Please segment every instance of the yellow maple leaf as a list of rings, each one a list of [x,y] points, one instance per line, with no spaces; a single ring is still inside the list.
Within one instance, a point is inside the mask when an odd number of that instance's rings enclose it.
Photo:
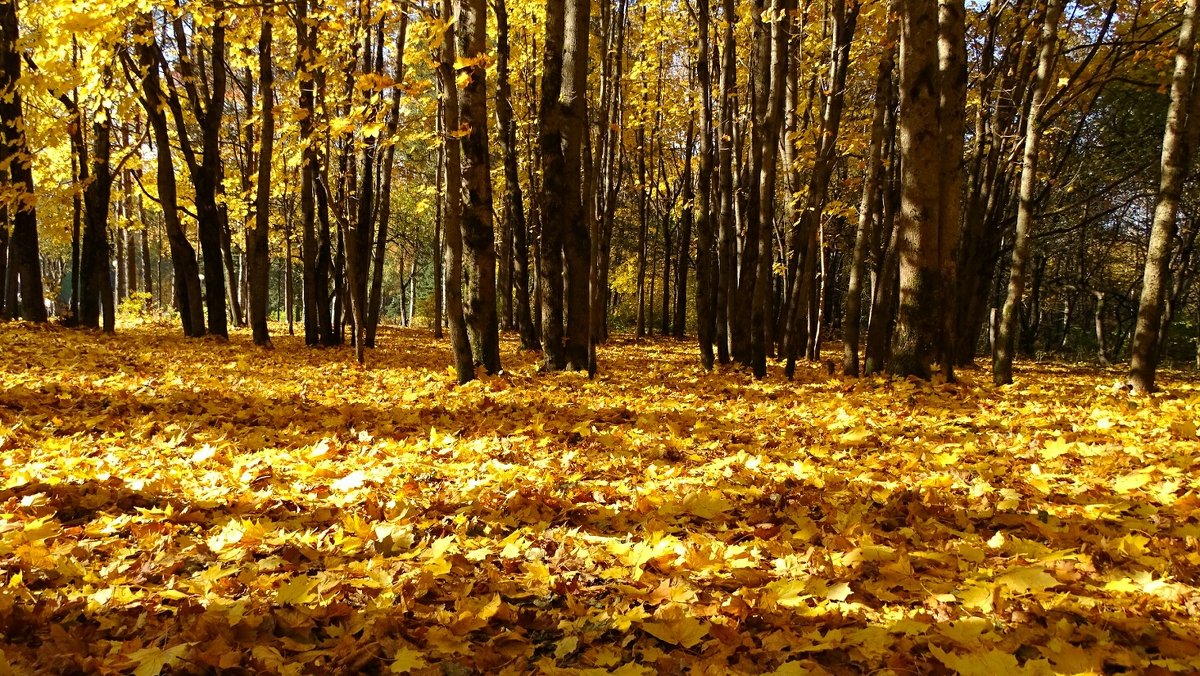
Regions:
[[[1150,481],[1150,476],[1148,472],[1144,471],[1137,471],[1122,476],[1113,481],[1112,488],[1115,492],[1123,494],[1128,493],[1141,487]]]
[[[641,627],[648,633],[665,642],[687,648],[691,648],[700,642],[709,632],[709,625],[694,618],[684,618],[672,621],[643,623]]]
[[[972,650],[969,654],[961,655],[944,651],[936,645],[931,643],[929,647],[931,653],[941,662],[961,676],[1006,676],[1024,673],[1021,669],[1016,657],[1011,654],[995,649],[986,651]]]
[[[1032,567],[1020,567],[1011,569],[995,581],[1016,593],[1040,592],[1060,584],[1058,580],[1044,569]]]
[[[427,662],[419,652],[408,648],[403,648],[397,651],[389,668],[390,672],[396,674],[407,673],[416,669],[427,666]]]
[[[719,492],[705,492],[693,495],[685,503],[688,512],[704,519],[711,519],[733,508],[733,503],[727,499]]]
[[[133,660],[137,665],[133,672],[133,676],[158,676],[164,667],[177,665],[192,644],[188,643],[181,643],[165,650],[157,647],[147,647],[134,652],[128,655],[129,659]]]
[[[309,602],[313,599],[312,590],[318,585],[318,580],[313,577],[301,575],[292,578],[278,589],[276,595],[276,603],[283,605],[295,605]]]

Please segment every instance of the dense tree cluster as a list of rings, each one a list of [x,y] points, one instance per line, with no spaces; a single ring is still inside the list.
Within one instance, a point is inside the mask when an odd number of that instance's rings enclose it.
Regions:
[[[844,342],[844,372],[947,377],[990,350],[996,384],[1011,382],[1015,354],[1131,358],[1130,385],[1148,392],[1163,358],[1190,358],[1200,337],[1200,294],[1196,293],[1198,201],[1188,173],[1200,128],[1195,0],[1107,0],[1098,3],[1039,0],[978,3],[950,0],[419,1],[347,0],[30,3],[0,2],[0,261],[4,315],[39,322],[56,313],[70,323],[112,331],[118,303],[175,311],[186,336],[227,335],[230,324],[251,326],[255,344],[270,345],[268,317],[299,318],[308,345],[353,344],[362,362],[384,316],[449,330],[459,382],[500,369],[499,331],[518,330],[523,347],[541,349],[543,369],[596,370],[595,348],[615,328],[697,338],[701,364],[740,362],[761,378],[776,358],[790,377],[798,359],[815,359],[831,335]]]

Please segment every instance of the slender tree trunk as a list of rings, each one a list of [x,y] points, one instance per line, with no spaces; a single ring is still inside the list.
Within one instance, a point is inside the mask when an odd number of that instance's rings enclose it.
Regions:
[[[274,112],[274,84],[272,46],[273,39],[271,18],[263,15],[258,45],[261,132],[260,135],[254,223],[247,231],[246,251],[249,292],[249,320],[255,345],[271,346],[267,320],[270,273],[269,246],[269,233],[271,194],[271,176],[275,127]],[[286,260],[285,265],[290,265],[290,260]]]
[[[1044,102],[1049,92],[1056,55],[1057,29],[1062,10],[1062,0],[1050,0],[1043,11],[1043,22],[1040,37],[1037,77],[1027,120],[1016,229],[1008,288],[1002,311],[993,353],[993,380],[996,385],[1010,384],[1013,380],[1012,369],[1013,353],[1018,326],[1018,308],[1024,292],[1030,235],[1032,228],[1042,119]]]
[[[765,69],[769,62],[769,70],[761,74],[756,94],[766,100],[756,106],[756,143],[760,146],[758,166],[751,170],[758,170],[757,231],[757,242],[750,241],[748,234],[747,248],[757,246],[756,267],[753,284],[750,341],[752,371],[757,378],[765,378],[767,353],[769,346],[767,339],[767,323],[773,320],[770,306],[773,259],[773,230],[779,130],[782,122],[783,100],[785,96],[786,71],[789,58],[787,20],[777,20],[770,26],[770,37],[760,39],[760,48],[764,61],[759,67]],[[790,6],[786,0],[772,0],[772,10],[776,16],[785,16]],[[768,28],[764,25],[759,29],[766,32]]]
[[[486,76],[486,0],[455,0],[457,11],[456,37],[462,62],[472,64],[458,70],[468,78],[458,94],[460,123],[467,134],[461,136],[463,209],[461,227],[470,265],[466,319],[471,334],[474,357],[490,375],[500,372],[499,333],[496,300],[496,256],[494,239],[492,189],[489,158]]]
[[[97,329],[102,326],[106,333],[113,333],[115,320],[114,293],[110,268],[110,245],[108,233],[112,180],[111,167],[111,124],[106,116],[93,123],[93,146],[91,176],[84,195],[85,209],[85,224],[81,252],[81,270],[80,325]]]
[[[115,290],[116,302],[120,303],[128,295],[129,289],[127,273],[125,243],[127,231],[123,225],[118,225],[113,234],[115,245],[114,260],[116,271],[116,285]],[[123,206],[118,206],[118,218],[123,217]]]
[[[536,349],[538,345],[530,311],[529,258],[527,239],[527,225],[522,191],[519,180],[516,130],[513,118],[512,98],[509,69],[509,43],[507,6],[505,0],[498,0],[494,3],[497,25],[497,79],[496,118],[502,151],[505,182],[504,209],[507,234],[512,238],[507,245],[511,251],[511,274],[509,280],[512,288],[504,290],[504,296],[512,298],[510,323],[514,323],[519,332],[522,349]]]
[[[673,335],[680,339],[684,338],[686,327],[687,292],[688,273],[691,259],[690,252],[695,213],[694,208],[690,208],[695,202],[695,195],[692,178],[692,151],[695,141],[695,117],[689,120],[684,153],[684,169],[682,178],[682,197],[685,209],[681,217],[681,230],[679,240],[679,256],[675,266],[675,303],[672,323]]]
[[[445,285],[443,270],[444,250],[444,206],[446,202],[444,172],[446,161],[446,143],[439,143],[436,171],[436,197],[434,233],[433,280],[434,305],[433,336],[440,340],[443,336],[443,304]],[[445,99],[439,99],[438,122],[439,133],[441,132],[445,115],[441,108]]]
[[[144,108],[153,133],[157,164],[156,183],[172,260],[174,299],[185,335],[193,337],[203,336],[206,330],[203,313],[204,309],[196,253],[188,239],[179,216],[176,178],[161,82],[158,67],[157,46],[152,18],[145,14],[134,29],[142,38],[136,45],[140,71],[143,75],[141,82]]]
[[[308,0],[297,0],[295,25],[297,49],[296,69],[298,73],[300,118],[299,122],[301,153],[300,201],[302,238],[301,246],[305,344],[311,346],[320,345],[326,332],[320,318],[328,315],[328,307],[320,304],[319,299],[328,297],[327,291],[322,295],[318,288],[327,286],[327,280],[318,275],[318,250],[316,220],[315,174],[319,160],[313,137],[315,110],[315,82],[311,64],[315,42],[315,29],[308,25]]]
[[[159,304],[154,302],[154,295],[156,286],[151,273],[152,267],[149,241],[150,231],[150,225],[147,221],[142,197],[139,193],[137,198],[139,221],[141,225],[141,234],[140,239],[142,267],[143,290],[148,296],[147,302],[157,310]],[[133,172],[135,177],[139,176],[140,169]],[[139,181],[140,177],[134,180]]]
[[[663,255],[663,271],[661,291],[660,322],[660,335],[665,337],[671,334],[671,318],[672,306],[671,301],[672,281],[672,260],[674,253],[671,234],[672,230],[670,213],[673,209],[673,196],[671,204],[666,205],[659,213],[659,225],[662,231]]]
[[[736,196],[733,190],[734,98],[736,83],[736,45],[734,33],[736,17],[734,0],[722,0],[724,20],[720,92],[720,133],[717,139],[719,210],[717,229],[716,333],[717,359],[722,365],[731,361],[731,325],[736,292],[737,268],[735,209]]]
[[[121,176],[123,187],[122,210],[127,225],[124,229],[125,249],[125,262],[127,286],[127,294],[137,293],[139,287],[138,268],[137,264],[139,252],[137,247],[138,231],[133,228],[133,206],[134,198],[129,171],[124,171]],[[128,130],[125,131],[124,146],[129,147]]]
[[[1187,176],[1192,154],[1200,131],[1200,69],[1196,62],[1196,33],[1200,26],[1200,12],[1197,7],[1197,0],[1188,0],[1176,50],[1175,64],[1162,151],[1160,180],[1145,265],[1131,360],[1129,380],[1135,393],[1143,394],[1154,391],[1156,372],[1162,347],[1157,341],[1162,315],[1171,249],[1176,229],[1176,222],[1183,183]]]
[[[79,320],[80,275],[82,235],[83,205],[80,190],[74,190],[72,197],[71,283],[70,316],[67,321],[67,325],[72,326],[77,325]],[[78,152],[72,152],[72,177],[78,182],[80,178],[79,168],[81,159]],[[7,171],[0,175],[4,182],[8,180]],[[77,145],[73,137],[72,148],[82,144],[81,139]],[[78,128],[80,124],[77,118],[75,124]],[[0,307],[4,304],[0,299]],[[7,229],[7,222],[3,225]]]
[[[889,18],[882,54],[877,73],[870,145],[849,278],[843,326],[844,358],[842,371],[846,375],[857,376],[859,372],[859,349],[862,308],[863,281],[869,243],[877,238],[882,214],[880,194],[885,175],[883,148],[885,143],[886,119],[892,105],[894,50],[898,29],[897,23]]]
[[[1096,300],[1094,314],[1094,322],[1095,334],[1097,342],[1097,358],[1100,364],[1106,367],[1110,365],[1108,354],[1109,353],[1104,320],[1104,316],[1107,303],[1107,294],[1102,291],[1093,291],[1092,293]]]
[[[6,311],[9,316],[18,316],[17,295],[19,285],[19,316],[27,321],[42,322],[48,320],[44,299],[38,236],[32,161],[25,132],[22,98],[17,86],[20,77],[21,57],[17,49],[19,37],[16,0],[0,1],[0,166],[8,164],[8,178],[12,186],[22,197],[11,214],[13,226],[8,246],[8,283]]]
[[[799,354],[817,334],[819,326],[808,319],[820,310],[812,301],[821,291],[814,289],[819,263],[823,263],[823,250],[817,241],[826,198],[836,159],[835,153],[845,97],[845,87],[853,38],[856,29],[859,6],[855,1],[848,8],[845,0],[836,0],[831,6],[833,42],[829,68],[830,92],[823,107],[814,165],[807,188],[807,195],[799,226],[795,229],[791,249],[801,255],[801,263],[793,267],[796,276],[791,280],[791,295],[785,327],[785,375],[790,379],[794,373],[795,362]]]
[[[380,190],[378,224],[375,243],[371,281],[367,310],[366,346],[374,348],[382,304],[382,290],[388,233],[390,224],[393,174],[396,144],[388,144],[382,166],[383,182]],[[403,67],[408,24],[408,15],[406,11],[401,14],[395,51],[395,72],[392,99],[387,121],[387,138],[395,138],[399,129],[401,91],[400,87],[405,75]]]
[[[714,365],[714,343],[717,339],[716,303],[717,299],[717,266],[714,230],[715,221],[712,217],[712,176],[714,164],[712,84],[710,66],[710,0],[698,0],[697,55],[697,74],[700,97],[699,165],[697,174],[695,223],[697,233],[696,284],[695,300],[697,319],[697,331],[702,367],[710,371]]]
[[[213,9],[217,16],[211,27],[211,84],[203,95],[196,84],[200,80],[188,53],[188,35],[181,19],[174,19],[175,46],[179,53],[180,78],[186,89],[200,133],[200,158],[196,156],[187,132],[188,128],[177,92],[172,88],[167,103],[175,119],[178,137],[192,180],[201,252],[203,258],[205,297],[209,333],[228,338],[228,321],[226,315],[226,293],[221,243],[221,212],[217,195],[222,191],[223,172],[220,145],[226,99],[227,72],[224,6],[222,0],[214,0]],[[168,65],[164,56],[158,52],[159,65],[165,69]]]
[[[460,143],[449,137],[450,131],[460,129],[458,94],[454,68],[456,52],[454,31],[459,27],[455,24],[448,27],[442,46],[441,61],[438,65],[442,94],[441,138],[445,160],[445,186],[444,191],[446,203],[443,232],[446,279],[446,312],[448,316],[451,342],[454,354],[457,379],[460,384],[473,380],[475,376],[470,344],[463,310],[462,277],[463,238],[460,223],[462,212]],[[442,0],[441,13],[442,17],[452,17],[452,0]]]
[[[939,304],[941,324],[937,349],[943,378],[947,382],[954,381],[956,314],[957,305],[952,300],[957,284],[956,266],[959,234],[962,228],[962,213],[963,157],[967,79],[968,75],[965,39],[965,0],[939,0],[939,73],[940,185],[939,222],[937,252],[942,286],[939,294],[945,299]]]
[[[563,146],[565,121],[560,96],[564,82],[563,53],[566,15],[565,0],[546,0],[546,16],[540,110],[539,142],[542,160],[543,209],[541,213],[540,264],[538,282],[542,319],[543,367],[547,370],[560,370],[566,366],[566,355],[563,342],[563,220],[562,212],[569,207],[570,194]]]
[[[640,338],[646,336],[646,287],[648,228],[648,212],[649,188],[647,183],[646,152],[646,138],[644,122],[637,130],[639,189],[638,205],[639,217],[639,225],[637,245],[637,303],[636,336]],[[647,101],[643,98],[644,106]]]
[[[887,235],[888,241],[884,248],[872,295],[871,309],[869,314],[867,338],[864,353],[864,375],[872,375],[883,371],[886,364],[898,300],[899,282],[899,234],[896,222],[898,195],[897,186],[889,185],[885,199],[882,232]],[[898,177],[893,177],[889,183],[894,183]]]

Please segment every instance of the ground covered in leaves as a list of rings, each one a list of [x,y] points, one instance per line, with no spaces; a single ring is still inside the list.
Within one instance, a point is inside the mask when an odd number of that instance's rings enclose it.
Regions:
[[[1200,388],[1169,372],[1165,394],[1135,399],[1112,385],[1120,374],[1023,363],[1016,387],[995,389],[984,372],[966,372],[958,386],[830,376],[814,365],[790,383],[775,375],[761,384],[734,369],[705,375],[696,365],[691,343],[618,341],[600,350],[601,376],[536,374],[534,356],[505,343],[506,374],[455,388],[446,345],[417,330],[385,330],[365,370],[353,364],[348,350],[305,349],[297,338],[277,337],[274,351],[255,350],[243,334],[228,342],[182,339],[172,326],[127,327],[115,337],[8,324],[0,333],[0,673],[416,673],[650,674],[655,673],[1138,673],[1200,670],[1200,442]]]

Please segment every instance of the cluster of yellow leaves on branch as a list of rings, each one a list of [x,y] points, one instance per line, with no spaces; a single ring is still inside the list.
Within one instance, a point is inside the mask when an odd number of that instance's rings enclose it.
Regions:
[[[985,373],[966,372],[958,385],[831,377],[815,365],[790,383],[776,377],[760,383],[737,371],[701,372],[690,343],[617,341],[600,349],[601,376],[536,373],[535,356],[505,342],[507,373],[455,388],[446,346],[415,330],[385,330],[366,370],[353,365],[348,351],[308,349],[286,335],[264,352],[239,333],[229,342],[178,339],[170,329],[129,327],[115,337],[10,324],[0,328],[0,673],[274,673],[553,674],[955,672],[970,674],[1156,672],[1200,670],[1200,489],[1197,470],[1200,388],[1171,373],[1171,390],[1153,398],[1132,398],[1111,386],[1115,375],[1026,363],[1021,385],[995,390]]]

